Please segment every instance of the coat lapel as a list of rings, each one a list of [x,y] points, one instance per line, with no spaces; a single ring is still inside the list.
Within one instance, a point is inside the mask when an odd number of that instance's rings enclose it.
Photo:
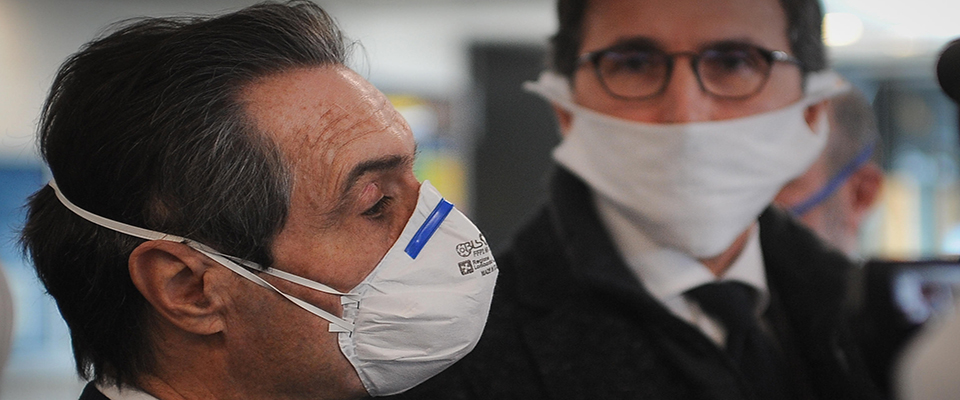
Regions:
[[[536,360],[543,385],[553,398],[689,398],[737,398],[741,392],[737,382],[729,379],[729,365],[718,355],[719,349],[696,329],[675,317],[653,298],[624,263],[596,214],[590,192],[580,180],[561,169],[553,175],[551,208],[539,220],[543,224],[529,231],[540,236],[527,238],[543,245],[531,247],[545,249],[542,254],[530,254],[528,260],[519,260],[518,265],[551,265],[552,271],[536,269],[521,272],[522,292],[529,303],[544,310],[543,314],[525,321],[521,327],[524,342]],[[552,232],[557,237],[543,237],[544,232]]]

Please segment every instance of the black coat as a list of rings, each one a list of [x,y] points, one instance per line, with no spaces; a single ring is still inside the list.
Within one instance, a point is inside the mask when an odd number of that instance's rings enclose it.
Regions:
[[[98,390],[93,382],[89,382],[85,387],[79,399],[77,400],[110,400]]]
[[[509,249],[496,257],[500,270],[491,313],[481,341],[473,352],[444,372],[399,397],[413,399],[756,399],[724,352],[697,329],[670,313],[646,291],[622,260],[598,218],[588,188],[577,178],[560,168],[551,182],[551,200],[515,237]],[[761,244],[771,298],[771,306],[765,316],[786,353],[794,395],[798,399],[842,399],[879,398],[856,352],[842,307],[852,265],[844,256],[823,246],[811,233],[780,212],[769,208],[759,218]]]

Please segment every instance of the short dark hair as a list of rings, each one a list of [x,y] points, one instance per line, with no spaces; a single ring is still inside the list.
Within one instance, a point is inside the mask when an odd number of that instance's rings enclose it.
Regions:
[[[786,17],[787,27],[786,35],[790,44],[790,49],[801,62],[804,74],[827,69],[826,53],[822,38],[822,10],[818,0],[779,0]],[[557,0],[558,30],[550,39],[551,49],[548,62],[548,68],[569,78],[573,77],[577,67],[576,63],[581,51],[584,19],[589,0]]]
[[[85,45],[60,67],[42,112],[39,130],[39,148],[63,194],[76,205],[96,214],[125,223],[186,237],[265,266],[271,265],[271,243],[284,224],[288,211],[292,179],[278,145],[268,138],[245,113],[240,91],[258,79],[296,69],[345,64],[346,48],[338,26],[321,8],[305,0],[285,3],[261,3],[226,15],[136,19],[121,23],[108,34]],[[154,367],[148,303],[134,286],[127,271],[129,254],[144,241],[94,225],[64,208],[48,185],[30,197],[21,243],[48,292],[52,295],[69,327],[78,372],[82,377],[104,383],[131,385]]]

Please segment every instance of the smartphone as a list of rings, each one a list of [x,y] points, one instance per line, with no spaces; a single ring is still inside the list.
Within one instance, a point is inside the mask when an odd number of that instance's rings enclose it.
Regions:
[[[893,370],[905,345],[926,324],[951,314],[960,295],[960,258],[947,259],[905,260],[868,260],[859,272],[859,279],[854,280],[856,287],[852,288],[856,301],[856,335],[871,373],[880,386],[890,390]]]
[[[864,265],[862,283],[863,307],[868,308],[885,318],[893,318],[896,322],[905,326],[919,326],[934,318],[942,317],[952,311],[957,297],[960,293],[960,260],[915,260],[911,261],[871,260]]]

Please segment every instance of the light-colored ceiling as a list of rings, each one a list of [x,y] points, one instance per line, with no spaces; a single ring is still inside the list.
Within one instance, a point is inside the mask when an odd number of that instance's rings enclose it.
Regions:
[[[357,56],[357,69],[376,84],[392,89],[400,89],[441,96],[454,96],[469,88],[469,60],[466,49],[474,41],[502,41],[543,44],[555,28],[554,0],[316,0],[338,20],[348,36],[361,44]],[[0,154],[32,154],[32,134],[44,93],[58,65],[69,55],[111,23],[135,16],[192,13],[211,13],[252,4],[257,0],[0,0]],[[835,65],[850,66],[875,74],[893,76],[915,75],[930,78],[937,53],[950,38],[960,36],[960,25],[953,21],[960,12],[960,0],[826,0],[825,11],[849,13],[859,18],[864,31],[856,43],[829,49]]]

